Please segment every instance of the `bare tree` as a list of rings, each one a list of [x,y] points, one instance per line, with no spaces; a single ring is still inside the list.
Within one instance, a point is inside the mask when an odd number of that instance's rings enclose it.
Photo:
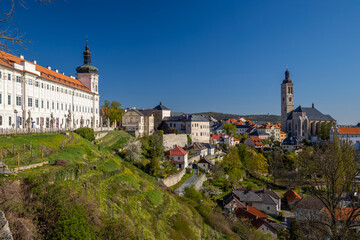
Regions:
[[[358,239],[354,232],[360,227],[359,223],[360,213],[359,198],[353,194],[358,190],[359,185],[355,179],[358,174],[354,151],[352,145],[349,141],[339,140],[336,135],[332,142],[328,142],[323,145],[312,150],[305,151],[299,154],[298,159],[299,168],[302,178],[306,183],[312,195],[320,200],[324,206],[319,217],[313,220],[311,226],[320,232],[324,232],[331,240],[346,239]]]
[[[5,12],[0,13],[2,15],[0,18],[0,50],[5,51],[10,51],[10,46],[13,45],[17,45],[21,47],[25,47],[25,43],[29,41],[24,39],[24,36],[17,28],[13,27],[12,22],[12,18],[14,15],[16,7],[21,7],[25,8],[26,7],[25,2],[25,0],[9,0],[9,6],[8,8],[3,10]],[[43,4],[49,3],[53,0],[37,0],[38,3]]]

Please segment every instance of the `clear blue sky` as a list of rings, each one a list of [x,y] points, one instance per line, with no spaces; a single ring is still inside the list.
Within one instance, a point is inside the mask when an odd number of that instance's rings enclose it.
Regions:
[[[314,0],[219,1],[173,0],[133,1],[58,0],[50,5],[40,6],[32,0],[27,0],[27,9],[17,6],[14,23],[32,43],[28,45],[28,50],[20,50],[27,60],[36,59],[39,64],[59,69],[69,75],[75,75],[75,68],[82,63],[82,53],[87,35],[92,53],[92,63],[99,68],[101,100],[117,100],[127,107],[153,107],[160,101],[174,111],[190,112],[211,111],[244,114],[280,114],[280,84],[284,77],[284,69],[289,66],[290,76],[295,84],[295,105],[311,106],[312,101],[321,112],[330,114],[342,124],[354,124],[360,121],[359,101],[360,97],[360,1]],[[10,0],[0,0],[0,6],[5,6]]]

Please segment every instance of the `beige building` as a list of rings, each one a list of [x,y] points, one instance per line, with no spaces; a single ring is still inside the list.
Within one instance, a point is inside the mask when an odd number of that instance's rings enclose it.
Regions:
[[[169,128],[176,129],[181,133],[189,134],[193,142],[209,143],[210,141],[210,123],[209,119],[199,115],[180,115],[182,116],[167,117],[163,118]]]
[[[279,127],[273,125],[269,123],[264,125],[263,125],[257,128],[257,132],[258,130],[259,134],[263,134],[264,133],[269,135],[270,140],[276,141],[280,142],[281,140],[280,131],[281,131]]]
[[[123,113],[122,120],[122,125],[126,132],[128,132],[136,136],[140,136],[152,135],[154,131],[154,116],[153,109],[141,109],[141,110],[133,108],[129,108],[131,109],[125,109],[125,112]]]

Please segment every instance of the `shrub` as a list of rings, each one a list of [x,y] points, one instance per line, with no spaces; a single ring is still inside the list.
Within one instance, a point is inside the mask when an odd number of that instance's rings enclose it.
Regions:
[[[90,128],[80,128],[76,130],[75,129],[75,133],[79,134],[82,137],[90,141],[96,140],[95,139],[94,130]]]

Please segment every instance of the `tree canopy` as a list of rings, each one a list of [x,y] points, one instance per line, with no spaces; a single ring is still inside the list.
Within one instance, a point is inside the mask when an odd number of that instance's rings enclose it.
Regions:
[[[122,119],[122,115],[124,111],[121,107],[121,105],[119,102],[115,101],[109,102],[111,101],[106,100],[105,99],[104,104],[102,107],[102,113],[105,119],[110,119],[110,123],[112,124],[116,121],[119,125],[120,124]]]

